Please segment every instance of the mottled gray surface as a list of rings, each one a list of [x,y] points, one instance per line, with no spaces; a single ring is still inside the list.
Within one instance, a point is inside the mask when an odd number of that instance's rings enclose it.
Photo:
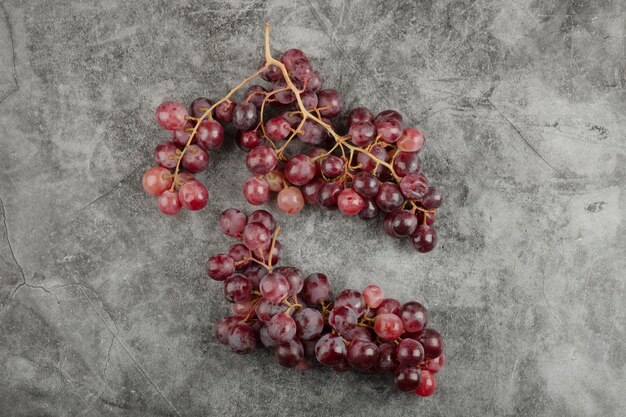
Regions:
[[[0,169],[0,414],[10,416],[217,416],[221,415],[392,416],[623,416],[626,411],[626,228],[626,137],[626,5],[622,0],[391,1],[239,1],[3,0],[0,16]],[[302,373],[279,368],[266,351],[242,357],[217,344],[212,337],[213,322],[228,309],[218,284],[204,281],[203,266],[206,257],[229,244],[214,228],[217,213],[231,205],[249,209],[239,190],[246,176],[242,154],[229,142],[200,177],[209,185],[213,202],[201,213],[164,218],[141,189],[140,180],[156,144],[168,136],[153,123],[153,108],[165,98],[188,102],[199,95],[218,97],[254,70],[261,54],[262,26],[271,21],[274,50],[297,46],[307,52],[326,76],[327,84],[342,91],[349,105],[399,109],[427,134],[426,171],[451,194],[439,217],[440,247],[430,255],[416,255],[405,243],[387,238],[380,226],[313,208],[294,218],[276,214],[284,229],[285,260],[308,271],[326,271],[339,289],[380,282],[390,296],[421,299],[431,311],[433,325],[445,334],[448,363],[437,395],[427,401],[396,392],[386,378],[318,370]]]

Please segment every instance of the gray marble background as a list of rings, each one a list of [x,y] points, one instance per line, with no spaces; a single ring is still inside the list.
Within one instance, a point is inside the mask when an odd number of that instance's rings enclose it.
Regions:
[[[626,4],[620,0],[320,1],[242,1],[2,0],[0,19],[0,414],[8,416],[409,416],[623,416],[626,412],[626,231],[624,222],[626,205]],[[273,49],[302,48],[326,75],[327,85],[343,91],[348,106],[365,105],[376,111],[395,107],[427,134],[426,172],[450,193],[439,215],[439,249],[428,255],[415,254],[406,243],[387,238],[380,226],[311,207],[296,218],[278,214],[287,263],[330,275],[337,289],[381,282],[389,296],[420,299],[431,311],[433,325],[445,335],[448,365],[440,375],[438,394],[426,400],[398,393],[387,378],[316,369],[305,373],[280,368],[266,351],[239,357],[212,339],[213,322],[228,310],[218,284],[204,281],[204,259],[230,244],[215,228],[216,214],[232,205],[250,210],[239,190],[246,176],[243,154],[228,142],[201,177],[211,190],[211,205],[202,212],[164,218],[139,184],[155,145],[169,136],[154,123],[154,107],[165,98],[188,102],[201,94],[217,98],[255,69],[261,55],[263,23],[271,21]]]

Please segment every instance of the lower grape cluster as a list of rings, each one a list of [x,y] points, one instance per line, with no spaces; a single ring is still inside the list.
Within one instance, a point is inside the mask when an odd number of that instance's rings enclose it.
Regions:
[[[425,397],[434,393],[437,385],[435,375],[445,364],[442,335],[429,327],[429,313],[422,304],[412,301],[401,304],[397,299],[385,298],[382,288],[370,284],[361,291],[346,288],[334,297],[329,278],[320,272],[305,276],[298,268],[290,266],[274,267],[281,261],[283,250],[277,238],[280,229],[271,214],[263,210],[257,210],[247,216],[239,210],[230,208],[220,214],[219,225],[224,233],[239,240],[224,253],[214,255],[207,260],[206,269],[210,279],[223,282],[225,298],[230,302],[231,314],[218,320],[215,326],[215,335],[219,342],[229,346],[235,353],[248,354],[259,345],[273,350],[275,359],[281,366],[305,370],[319,364],[341,372],[351,369],[365,373],[391,373],[397,389]]]

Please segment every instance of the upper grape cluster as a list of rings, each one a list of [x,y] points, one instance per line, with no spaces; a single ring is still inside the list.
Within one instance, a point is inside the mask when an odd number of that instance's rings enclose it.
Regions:
[[[239,240],[224,253],[214,255],[207,260],[206,269],[209,277],[223,283],[225,298],[230,302],[231,314],[218,320],[215,326],[215,337],[239,354],[250,353],[258,344],[274,350],[275,360],[282,366],[304,370],[320,364],[341,372],[351,369],[361,372],[393,373],[394,384],[400,391],[411,391],[423,397],[433,394],[436,388],[435,375],[445,363],[442,337],[438,332],[428,327],[429,313],[423,305],[415,301],[402,304],[394,298],[385,298],[382,288],[376,285],[368,285],[361,291],[349,289],[342,291],[333,299],[331,284],[327,276],[321,273],[315,273],[305,276],[298,268],[289,266],[274,267],[282,258],[282,247],[276,238],[279,230],[272,215],[265,210],[258,210],[247,216],[238,209],[229,209],[220,214],[219,225],[224,233]]]
[[[144,176],[144,187],[151,195],[157,195],[159,208],[166,214],[176,214],[183,206],[193,211],[204,207],[208,199],[208,190],[192,176],[207,167],[208,151],[221,145],[224,138],[224,124],[231,123],[237,130],[235,137],[237,145],[246,152],[246,166],[252,175],[243,185],[244,196],[250,204],[259,205],[268,201],[272,192],[277,194],[277,206],[283,212],[292,214],[300,212],[306,203],[333,209],[368,220],[385,213],[384,228],[393,237],[408,237],[418,252],[428,252],[436,246],[437,234],[432,226],[436,218],[436,210],[445,199],[444,191],[431,185],[422,171],[421,153],[426,139],[418,128],[405,126],[402,115],[394,110],[385,110],[375,115],[363,106],[350,110],[345,120],[340,117],[344,109],[344,102],[338,90],[324,87],[324,79],[301,49],[288,49],[276,60],[270,54],[268,32],[266,31],[265,59],[258,70],[215,103],[207,98],[197,98],[187,109],[177,102],[166,102],[157,107],[156,120],[162,127],[172,131],[172,140],[157,146],[154,159],[159,166],[149,169]],[[235,93],[257,76],[268,83],[251,85],[238,103],[232,98]],[[308,146],[292,153],[294,139]]]

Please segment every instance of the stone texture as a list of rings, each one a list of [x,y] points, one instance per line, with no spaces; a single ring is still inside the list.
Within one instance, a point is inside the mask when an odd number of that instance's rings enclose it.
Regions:
[[[0,402],[3,414],[14,416],[389,415],[622,416],[626,407],[626,256],[626,164],[626,5],[618,0],[422,1],[179,1],[3,0],[0,16],[0,173]],[[448,366],[441,374],[439,394],[427,401],[396,392],[387,378],[315,369],[305,374],[280,368],[266,351],[238,357],[212,339],[213,322],[228,309],[218,284],[204,282],[204,258],[229,244],[214,228],[217,213],[230,206],[247,207],[239,190],[246,176],[242,154],[230,143],[217,153],[203,179],[210,187],[212,202],[203,212],[164,219],[139,183],[155,145],[168,136],[153,122],[153,109],[164,99],[190,100],[202,94],[217,98],[254,69],[261,56],[262,28],[265,21],[273,23],[272,41],[275,50],[296,46],[306,51],[325,74],[327,84],[343,91],[348,105],[398,109],[427,134],[426,172],[450,193],[439,215],[440,248],[428,255],[416,255],[407,245],[384,236],[381,226],[310,207],[296,219],[275,213],[284,230],[285,260],[309,272],[324,271],[337,287],[360,288],[373,281],[381,283],[390,296],[423,300],[446,339]]]

